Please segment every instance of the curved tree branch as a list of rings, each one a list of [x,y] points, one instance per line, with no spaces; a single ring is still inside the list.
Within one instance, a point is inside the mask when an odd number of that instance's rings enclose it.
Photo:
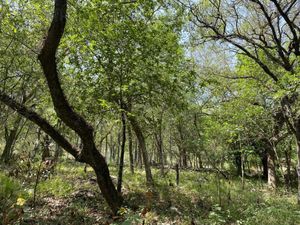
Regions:
[[[58,73],[56,59],[56,53],[65,28],[66,20],[67,0],[55,0],[54,15],[48,33],[38,58],[41,63],[42,68],[47,81],[54,108],[58,116],[63,122],[80,136],[83,144],[83,148],[79,156],[79,160],[88,164],[94,169],[97,177],[97,181],[103,195],[114,214],[118,212],[123,200],[117,191],[113,183],[109,173],[109,170],[104,157],[99,152],[96,147],[94,139],[93,128],[83,117],[73,110],[66,98],[62,89],[59,78]]]
[[[35,112],[29,109],[22,104],[19,103],[12,98],[6,94],[2,92],[0,92],[0,101],[29,120],[35,123],[57,143],[69,153],[75,157],[78,161],[78,155],[79,157],[80,150],[68,142],[60,133],[43,118]]]

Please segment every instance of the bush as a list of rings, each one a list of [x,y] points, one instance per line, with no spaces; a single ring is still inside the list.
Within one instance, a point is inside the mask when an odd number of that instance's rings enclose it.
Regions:
[[[5,225],[8,224],[14,224],[19,220],[20,220],[23,214],[23,208],[25,204],[27,196],[26,192],[22,191],[22,187],[20,183],[5,175],[4,173],[0,172],[0,213],[1,211],[0,218],[1,224]]]

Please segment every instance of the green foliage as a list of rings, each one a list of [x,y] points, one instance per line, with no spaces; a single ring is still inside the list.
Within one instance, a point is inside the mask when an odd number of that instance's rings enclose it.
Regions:
[[[17,201],[17,198],[24,198],[28,197],[26,191],[25,193],[20,183],[16,180],[7,176],[5,173],[1,172],[0,173],[0,193],[1,207],[4,207],[0,209],[4,209],[8,203],[8,205]]]
[[[28,195],[24,190],[19,182],[12,178],[8,177],[5,173],[1,172],[0,173],[0,223],[4,225],[13,224],[15,224],[23,215],[23,207],[25,206],[26,200],[29,196]]]
[[[248,208],[245,212],[245,219],[240,221],[240,224],[255,225],[263,224],[270,225],[274,224],[291,225],[297,225],[299,222],[300,216],[298,207],[295,206],[291,206],[291,204],[284,202],[279,203],[281,202],[276,201],[276,204],[267,205],[267,206],[259,208],[256,208],[251,205],[250,204]]]
[[[288,71],[279,64],[271,60],[277,45],[265,48],[272,57],[258,47],[252,50],[253,44],[244,46],[278,77],[278,82],[274,82],[255,60],[242,54],[230,53],[216,53],[210,50],[220,50],[218,42],[213,48],[206,43],[197,52],[194,45],[198,45],[198,35],[211,36],[213,31],[202,30],[198,33],[186,34],[190,28],[184,14],[184,8],[173,1],[150,0],[122,1],[79,1],[69,0],[67,26],[57,53],[58,69],[63,90],[72,107],[86,118],[94,128],[96,147],[103,153],[104,144],[106,159],[110,164],[110,174],[117,175],[116,157],[109,157],[118,147],[120,139],[119,131],[121,103],[126,104],[127,116],[136,117],[146,139],[150,161],[158,161],[157,148],[160,136],[166,166],[182,160],[184,153],[191,168],[201,160],[205,169],[212,169],[207,174],[181,170],[179,187],[175,186],[175,173],[171,168],[163,178],[155,168],[154,173],[156,188],[150,191],[144,182],[145,173],[138,169],[133,176],[126,167],[123,182],[125,203],[130,203],[119,210],[120,217],[116,219],[121,224],[147,223],[154,224],[160,221],[165,223],[190,224],[193,218],[197,223],[212,224],[295,224],[299,219],[299,212],[292,198],[280,191],[278,195],[272,195],[259,180],[242,180],[230,177],[227,181],[214,167],[230,172],[236,167],[233,154],[240,153],[249,165],[249,175],[258,175],[262,152],[266,150],[263,141],[268,139],[276,148],[276,161],[284,178],[286,161],[284,154],[295,141],[291,141],[290,128],[283,124],[279,134],[286,134],[279,144],[275,146],[276,113],[280,111],[282,97],[299,93],[299,58],[291,51],[285,60],[291,61],[292,71]],[[45,118],[72,144],[82,147],[77,135],[62,123],[55,113],[41,69],[36,59],[52,16],[53,1],[34,0],[30,4],[24,0],[12,0],[0,2],[0,88]],[[86,172],[81,164],[66,161],[58,164],[52,178],[39,182],[37,193],[39,203],[55,200],[66,209],[51,222],[66,224],[98,223],[93,216],[96,211],[105,214],[105,205],[98,191],[91,167]],[[25,121],[14,143],[16,159],[22,155],[14,178],[7,177],[4,173],[0,173],[0,210],[7,214],[16,213],[15,218],[19,219],[24,201],[33,198],[22,191],[24,186],[30,190],[39,164],[31,162],[41,153],[40,131],[36,132],[31,123]],[[234,31],[234,18],[230,18],[229,1],[218,1],[220,6],[213,1],[199,1],[200,17],[215,25],[220,33]],[[0,122],[5,124],[0,131],[0,148],[4,147],[7,135],[13,127],[12,112],[1,105]],[[242,45],[247,41],[252,21],[238,13],[252,11],[252,7],[239,8],[244,2],[239,0],[236,12],[242,22],[236,21],[240,32],[245,34],[245,38],[238,43]],[[40,210],[40,218],[48,222],[54,218],[47,218],[49,204]],[[299,98],[290,109],[294,120],[299,114]],[[273,39],[249,38],[254,41],[262,40],[268,45]],[[294,152],[291,156],[291,168],[296,165]],[[192,8],[197,8],[197,1],[193,1]],[[202,54],[208,55],[202,62]],[[227,21],[233,24],[225,26]],[[233,40],[239,36],[232,35]]]

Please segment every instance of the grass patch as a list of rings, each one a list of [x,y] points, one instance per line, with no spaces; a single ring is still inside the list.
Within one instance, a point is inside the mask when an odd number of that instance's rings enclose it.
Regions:
[[[59,175],[45,181],[41,181],[38,185],[38,193],[41,195],[47,196],[52,195],[56,197],[66,197],[71,194],[73,190],[74,190],[72,185],[67,181],[61,177]]]

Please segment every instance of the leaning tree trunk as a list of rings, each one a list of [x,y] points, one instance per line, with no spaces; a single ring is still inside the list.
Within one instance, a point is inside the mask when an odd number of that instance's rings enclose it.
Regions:
[[[95,147],[94,136],[94,131],[90,124],[87,123],[85,119],[73,110],[66,98],[60,84],[57,68],[56,59],[56,52],[65,28],[66,19],[67,1],[65,0],[55,0],[55,5],[53,19],[46,38],[43,43],[43,46],[39,55],[38,58],[41,63],[50,93],[53,104],[57,115],[67,126],[78,134],[82,142],[82,149],[80,150],[75,147],[52,126],[48,122],[33,111],[28,109],[23,105],[18,103],[3,92],[0,92],[0,101],[1,101],[23,116],[37,124],[40,128],[50,136],[61,146],[67,151],[74,156],[77,161],[89,164],[95,171],[97,178],[98,184],[104,197],[111,209],[113,213],[116,213],[121,206],[123,200],[117,191],[110,177],[108,167],[104,158]]]
[[[122,203],[122,198],[118,193],[115,188],[110,176],[108,167],[106,163],[105,159],[99,152],[95,146],[84,156],[84,162],[88,164],[92,167],[95,172],[97,178],[97,182],[103,196],[114,214],[116,214],[118,211]]]
[[[95,146],[94,137],[94,131],[91,125],[87,123],[85,119],[73,110],[66,98],[61,87],[58,75],[56,60],[56,52],[65,28],[66,18],[67,0],[55,0],[55,9],[53,19],[43,46],[38,58],[41,63],[44,74],[46,78],[55,110],[58,116],[64,123],[78,134],[82,141],[83,148],[78,157],[79,159],[88,164],[94,169],[97,176],[97,181],[103,195],[113,212],[116,213],[120,207],[122,202],[122,199],[118,193],[111,179],[105,159],[98,151]]]

